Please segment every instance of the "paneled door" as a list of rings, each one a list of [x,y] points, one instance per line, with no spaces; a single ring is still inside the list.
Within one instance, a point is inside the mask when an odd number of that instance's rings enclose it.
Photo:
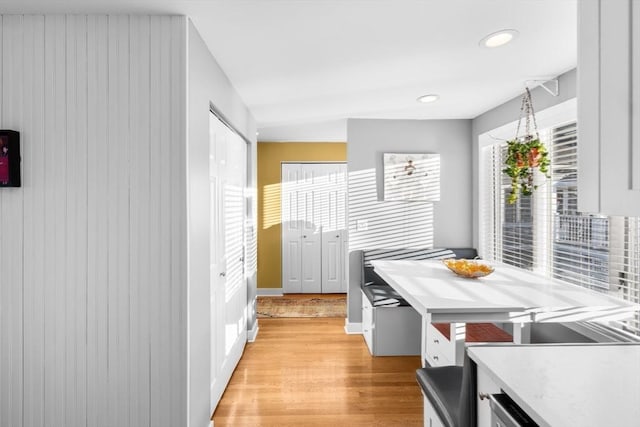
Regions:
[[[282,213],[283,289],[285,293],[321,293],[321,267],[319,263],[321,256],[320,200],[319,187],[315,169],[308,167],[303,167],[299,164],[286,163],[282,165],[282,180],[281,207]]]
[[[322,180],[326,182],[323,186],[326,190],[321,193],[322,231],[322,293],[339,293],[346,292],[346,279],[347,235],[346,231],[347,213],[347,177],[346,164],[342,163],[324,164]]]
[[[240,358],[246,342],[247,296],[247,287],[244,270],[244,226],[246,215],[245,191],[247,159],[245,142],[212,113],[210,117],[210,164],[209,169],[210,181],[211,218],[210,251],[211,302],[211,371],[212,407],[216,406]]]
[[[283,163],[281,185],[282,245],[282,269],[283,291],[287,293],[331,293],[346,292],[345,268],[346,216],[346,165],[342,163]]]

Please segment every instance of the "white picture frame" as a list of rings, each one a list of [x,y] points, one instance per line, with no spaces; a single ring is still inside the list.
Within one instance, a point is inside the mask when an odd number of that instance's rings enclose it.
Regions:
[[[433,153],[383,153],[384,181],[384,201],[407,201],[436,202],[440,200],[440,155]]]

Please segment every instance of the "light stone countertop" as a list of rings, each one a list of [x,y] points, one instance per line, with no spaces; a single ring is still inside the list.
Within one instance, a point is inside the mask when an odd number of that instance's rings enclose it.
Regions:
[[[486,371],[495,383],[541,426],[564,427],[601,427],[605,426],[626,427],[640,427],[640,344],[587,344],[583,345],[506,346],[477,346],[468,348],[469,356],[478,364],[478,370]]]

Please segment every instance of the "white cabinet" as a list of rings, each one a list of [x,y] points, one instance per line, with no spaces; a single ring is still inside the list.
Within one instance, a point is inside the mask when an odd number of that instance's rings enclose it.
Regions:
[[[579,211],[626,216],[640,216],[640,0],[580,0],[578,4],[578,111]]]
[[[363,336],[370,352],[374,356],[388,356],[421,355],[421,317],[411,306],[389,307],[374,307],[362,290],[362,326]]]
[[[491,411],[490,402],[488,398],[488,395],[502,392],[501,388],[497,385],[483,366],[478,366],[476,375],[477,393],[476,399],[477,421],[477,427],[494,427],[491,423]]]
[[[444,427],[444,424],[433,407],[428,399],[423,395],[423,400],[424,422],[424,427]]]
[[[371,304],[366,295],[362,292],[362,330],[363,336],[371,354],[374,354],[373,337],[373,308]]]
[[[432,366],[440,366],[455,365],[455,342],[453,342],[446,337],[432,324],[428,323],[426,327],[425,360]]]
[[[449,330],[449,338],[443,334],[431,323],[425,318],[423,328],[426,332],[424,346],[423,358],[432,366],[462,365],[464,357],[464,349],[465,323],[449,323],[447,326]]]

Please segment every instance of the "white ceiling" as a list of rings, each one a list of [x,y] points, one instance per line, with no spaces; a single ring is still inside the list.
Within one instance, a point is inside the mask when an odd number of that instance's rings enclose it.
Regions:
[[[125,0],[0,0],[0,13],[176,13],[190,16],[215,57],[257,120],[261,140],[287,140],[287,130],[296,129],[296,139],[305,139],[305,127],[327,135],[316,134],[308,139],[344,139],[344,119],[349,118],[431,119],[472,118],[520,94],[527,80],[550,78],[576,67],[576,0]],[[520,36],[509,45],[494,49],[480,48],[477,42],[486,35],[504,28],[518,29]],[[415,98],[426,93],[439,93],[440,100],[432,104],[418,104]],[[342,124],[337,130],[330,131],[331,123]]]

